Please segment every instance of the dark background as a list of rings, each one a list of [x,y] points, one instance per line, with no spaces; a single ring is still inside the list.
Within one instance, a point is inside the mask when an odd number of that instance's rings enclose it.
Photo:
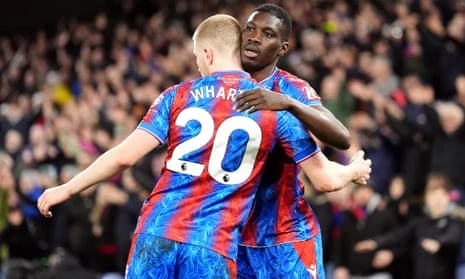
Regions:
[[[0,35],[13,35],[16,33],[34,33],[41,29],[48,30],[56,28],[57,24],[62,21],[69,22],[70,19],[90,20],[99,12],[105,11],[108,16],[116,15],[120,15],[125,6],[128,4],[132,6],[131,10],[149,14],[156,10],[161,6],[173,5],[176,1],[142,0],[35,0],[0,0]]]
[[[86,18],[92,16],[107,5],[111,1],[103,0],[39,0],[35,1],[27,0],[2,0],[0,3],[0,32],[9,34],[12,32],[33,32],[33,29],[48,27],[50,25],[60,20],[73,17],[76,18]]]

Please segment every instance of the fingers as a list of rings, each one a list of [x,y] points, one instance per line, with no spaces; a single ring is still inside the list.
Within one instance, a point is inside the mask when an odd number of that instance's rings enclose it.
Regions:
[[[367,184],[371,176],[371,166],[370,168],[371,162],[366,168],[364,171],[359,174],[359,178],[357,179],[357,183],[360,184],[364,185]]]
[[[363,185],[367,184],[370,178],[372,170],[371,168],[372,162],[370,159],[365,159],[364,156],[364,152],[361,150],[355,153],[350,162],[356,165],[357,165],[358,171],[359,169],[358,173],[353,181],[354,183]]]
[[[362,162],[369,167],[373,164],[372,163],[371,159],[368,159],[364,158],[365,152],[361,150],[359,150],[353,155],[350,161],[351,162],[358,161]],[[371,168],[370,169],[371,172]]]
[[[233,100],[237,103],[234,105],[234,109],[239,112],[248,111],[246,112],[251,113],[257,111],[262,102],[261,99],[260,91],[258,89],[255,89],[247,91],[241,93],[241,94],[235,96]]]
[[[242,101],[245,99],[255,96],[259,91],[259,89],[254,89],[250,90],[244,91],[237,95],[233,97],[233,101],[237,102]]]
[[[244,103],[249,101],[254,98],[254,96],[253,91],[247,91],[240,93],[233,97],[233,101],[237,102],[238,103]]]
[[[234,106],[234,108],[235,110],[240,112],[244,111],[253,112],[249,110],[254,109],[253,111],[256,111],[258,106],[260,105],[260,101],[254,97],[252,96],[248,97],[250,98],[245,98],[237,101],[237,102]]]
[[[251,109],[248,109],[247,113],[249,113],[249,114],[254,112],[258,110],[256,106],[254,105],[253,105],[249,108]]]
[[[247,111],[249,113],[256,111],[260,108],[261,104],[260,105],[260,101],[256,100],[251,100],[251,101],[239,104],[239,103],[234,106],[234,109],[239,112]]]
[[[47,200],[43,195],[41,196],[40,196],[37,202],[37,206],[39,210],[39,211],[44,217],[49,218],[53,217],[53,215],[51,211],[50,210],[50,204],[49,206]]]
[[[359,178],[354,181],[353,182],[360,185],[366,185],[368,183],[369,177],[368,179],[366,178]]]
[[[363,159],[364,155],[364,151],[362,150],[357,150],[359,151],[355,152],[355,154],[351,157],[350,162],[352,162],[356,160]]]
[[[371,166],[373,162],[369,159],[364,158],[365,154],[363,150],[358,150],[352,157],[349,164],[353,165],[356,170],[356,172],[352,181],[354,183],[358,184],[363,185],[367,184],[370,178],[372,170]]]

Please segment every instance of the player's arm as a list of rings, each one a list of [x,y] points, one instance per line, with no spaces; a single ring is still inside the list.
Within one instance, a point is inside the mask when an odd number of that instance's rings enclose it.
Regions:
[[[321,141],[334,147],[341,149],[348,149],[350,146],[350,134],[347,128],[328,110],[323,106],[308,106],[288,96],[290,104],[287,110],[303,123],[307,129]]]
[[[335,191],[347,186],[352,183],[365,184],[369,178],[371,173],[371,160],[364,159],[364,151],[358,151],[352,158],[349,164],[345,165],[329,160],[321,151],[316,143],[308,134],[301,122],[289,115],[291,113],[283,112],[278,115],[278,143],[282,146],[285,153],[297,163],[300,165],[306,176],[310,179],[316,190],[325,192],[330,191]]]
[[[253,112],[257,110],[286,110],[292,113],[296,118],[300,120],[309,131],[319,139],[325,143],[340,149],[346,149],[350,147],[350,134],[347,128],[327,109],[320,105],[310,106],[299,101],[285,94],[274,92],[264,88],[257,88],[243,93],[236,96],[236,109],[239,111],[246,111]]]
[[[108,179],[125,169],[132,166],[146,154],[160,144],[152,135],[140,129],[136,129],[133,133],[128,136],[123,142],[104,153],[100,156],[89,166],[77,175],[67,182],[61,185],[47,189],[39,198],[37,204],[40,213],[46,217],[51,217],[52,215],[50,208],[55,205],[68,200],[71,196],[79,193],[98,183]]]
[[[365,184],[370,177],[371,171],[371,160],[364,158],[364,151],[358,151],[353,157],[351,161],[348,165],[345,165],[329,160],[321,151],[308,158],[298,163],[304,172],[318,191],[326,192],[339,190],[353,183],[361,184]]]
[[[176,87],[172,87],[164,91],[154,102],[140,123],[137,129],[132,132],[126,139],[119,144],[98,157],[91,165],[67,182],[61,185],[46,190],[39,198],[37,204],[40,213],[46,217],[51,217],[50,208],[55,205],[64,202],[72,196],[85,190],[90,187],[111,177],[127,168],[132,166],[145,155],[166,140],[169,124],[169,117],[172,101],[176,91]]]

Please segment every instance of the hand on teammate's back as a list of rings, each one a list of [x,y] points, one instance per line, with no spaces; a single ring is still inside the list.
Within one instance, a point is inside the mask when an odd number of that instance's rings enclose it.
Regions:
[[[235,109],[238,111],[248,111],[249,114],[258,110],[272,110],[276,111],[281,110],[287,110],[289,107],[289,97],[284,94],[279,94],[263,88],[256,88],[251,90],[245,91],[235,97],[236,104],[235,105]]]

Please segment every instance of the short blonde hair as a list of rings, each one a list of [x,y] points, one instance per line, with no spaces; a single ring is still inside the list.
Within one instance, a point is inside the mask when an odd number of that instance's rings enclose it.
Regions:
[[[234,53],[240,51],[241,41],[241,27],[238,21],[234,17],[224,14],[218,14],[209,17],[201,22],[196,29],[193,36],[193,40],[198,44],[207,44],[221,53]]]

